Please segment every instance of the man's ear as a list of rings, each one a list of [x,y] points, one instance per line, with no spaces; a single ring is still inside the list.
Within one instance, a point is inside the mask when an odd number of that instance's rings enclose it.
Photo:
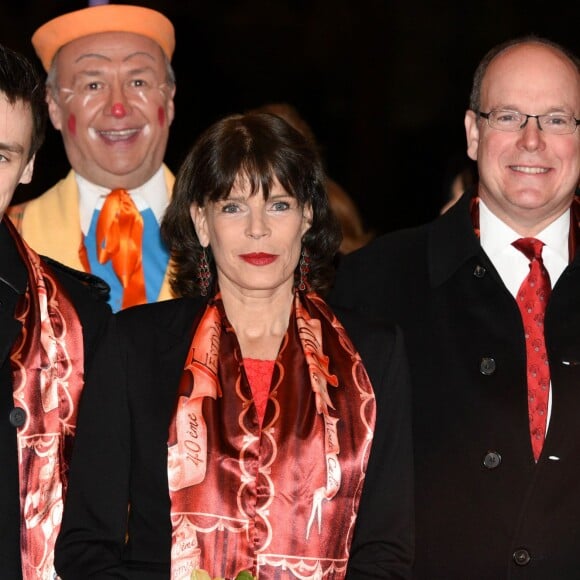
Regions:
[[[174,98],[176,90],[175,85],[170,88],[170,94],[168,98],[167,107],[167,118],[168,126],[170,126],[174,120],[175,114]]]
[[[49,117],[53,125],[56,130],[61,131],[63,126],[62,115],[62,111],[56,99],[53,95],[53,89],[47,89],[46,100],[48,108]]]
[[[24,184],[30,183],[33,175],[34,164],[35,158],[35,154],[28,162],[23,171],[20,178],[19,183]]]
[[[465,116],[464,121],[466,134],[467,146],[467,154],[473,161],[477,161],[478,150],[480,133],[479,129],[478,120],[479,120],[477,114],[471,110],[467,110]]]
[[[210,243],[210,238],[207,223],[205,208],[204,208],[194,203],[190,207],[190,214],[198,239],[203,247],[207,247]]]

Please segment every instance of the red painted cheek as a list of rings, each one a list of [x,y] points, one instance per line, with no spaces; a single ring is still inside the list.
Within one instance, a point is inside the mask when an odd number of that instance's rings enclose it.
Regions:
[[[72,136],[76,135],[76,118],[74,114],[71,114],[68,119],[67,125],[68,127],[69,132]]]
[[[165,111],[163,107],[159,107],[158,110],[158,121],[160,126],[163,127],[165,124],[166,120]]]

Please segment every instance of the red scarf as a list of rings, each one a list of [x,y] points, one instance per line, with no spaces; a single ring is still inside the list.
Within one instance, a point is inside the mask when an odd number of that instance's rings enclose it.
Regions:
[[[22,330],[12,349],[13,393],[14,404],[26,412],[26,421],[17,434],[21,512],[21,549],[23,580],[54,578],[53,555],[54,544],[60,527],[70,448],[76,425],[77,405],[83,385],[83,340],[81,324],[70,300],[48,268],[20,237],[7,218],[5,222],[29,275],[27,289],[16,307],[15,317],[22,323]]]
[[[271,578],[331,578],[338,580],[344,577],[375,424],[376,405],[372,387],[359,355],[338,320],[318,295],[297,293],[291,318],[276,361],[263,423],[261,427],[245,372],[240,348],[234,331],[228,321],[219,295],[210,301],[197,326],[182,376],[176,411],[170,426],[168,464],[173,534],[171,579],[189,580],[193,569],[206,569],[212,577],[233,578],[244,569],[263,580]]]

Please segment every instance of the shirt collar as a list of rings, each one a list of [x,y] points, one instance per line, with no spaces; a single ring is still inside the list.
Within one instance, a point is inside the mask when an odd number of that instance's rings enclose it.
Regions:
[[[479,205],[480,227],[480,238],[482,247],[488,256],[492,259],[522,236],[516,232],[491,212],[491,211],[480,198]],[[540,240],[566,264],[569,259],[569,252],[568,243],[570,223],[570,210],[568,210],[534,237]]]
[[[160,223],[168,203],[169,197],[165,179],[164,166],[162,165],[154,175],[144,184],[128,191],[140,212],[149,207],[153,212],[158,223]],[[79,192],[79,205],[81,229],[85,236],[89,230],[94,211],[100,208],[110,190],[90,182],[75,172],[75,176]]]

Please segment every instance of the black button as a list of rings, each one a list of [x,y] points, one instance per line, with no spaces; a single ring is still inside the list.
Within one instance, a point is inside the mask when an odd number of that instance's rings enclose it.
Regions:
[[[482,357],[480,364],[480,372],[484,375],[492,375],[496,370],[497,365],[495,360],[491,357]]]
[[[485,456],[483,461],[483,465],[488,469],[493,469],[497,468],[500,464],[502,460],[501,456],[498,452],[494,451],[488,451]]]
[[[513,559],[515,563],[519,566],[523,566],[527,565],[531,561],[531,557],[529,551],[522,548],[517,550],[513,554]]]
[[[482,266],[481,265],[477,265],[474,270],[473,275],[478,278],[482,278],[484,277],[486,273],[486,269]]]
[[[23,409],[19,407],[14,407],[11,411],[9,415],[9,420],[11,425],[15,427],[20,427],[24,425],[26,421],[26,413]]]

